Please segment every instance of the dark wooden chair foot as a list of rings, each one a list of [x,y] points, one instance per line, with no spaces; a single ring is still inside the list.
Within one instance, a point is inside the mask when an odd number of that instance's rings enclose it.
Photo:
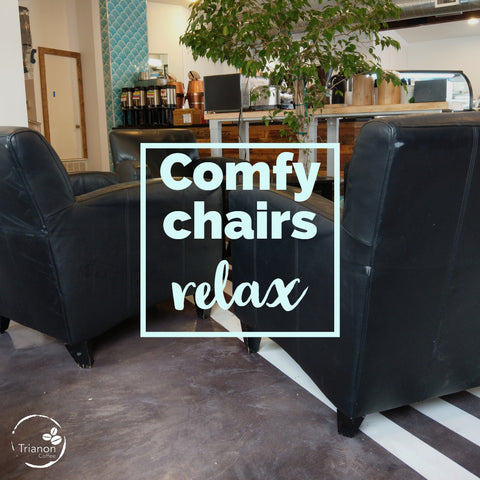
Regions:
[[[75,361],[80,368],[91,368],[93,364],[93,358],[91,350],[91,345],[89,341],[84,341],[79,343],[71,345],[69,344],[65,345],[68,351]]]
[[[245,336],[244,338],[244,342],[247,349],[248,353],[257,353],[259,350],[261,341],[261,337],[251,337]],[[241,322],[242,331],[246,333],[254,331],[254,330],[245,323]]]
[[[0,334],[2,334],[8,329],[10,321],[10,319],[2,316],[0,316]]]
[[[197,317],[202,319],[206,319],[210,317],[211,309],[202,309],[197,306],[195,306],[197,315]]]
[[[231,263],[230,260],[231,258],[231,241],[227,239],[224,245],[224,258],[230,261],[229,262],[230,263]]]
[[[194,300],[197,316],[199,318],[204,319],[208,319],[210,316],[211,312],[211,308],[205,309],[200,308],[195,302],[195,300]],[[214,296],[213,287],[210,293],[207,297],[205,301],[205,305],[212,304],[212,303],[214,299]]]
[[[251,338],[253,337],[245,337],[244,340],[248,353],[257,353],[259,350],[261,341],[260,337]]]
[[[359,417],[351,418],[346,415],[342,412],[338,410],[337,413],[337,423],[338,433],[346,437],[352,438],[359,432],[359,428],[364,418],[365,417]]]

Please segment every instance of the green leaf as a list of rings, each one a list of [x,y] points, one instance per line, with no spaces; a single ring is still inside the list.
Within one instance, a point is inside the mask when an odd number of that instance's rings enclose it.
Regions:
[[[317,71],[318,64],[327,72],[330,68],[349,77],[358,72],[378,72],[380,79],[383,71],[375,48],[400,48],[398,42],[380,32],[381,25],[398,15],[400,10],[392,0],[332,0],[328,2],[304,0],[198,0],[192,7],[186,31],[180,38],[181,43],[191,48],[194,59],[204,57],[214,61],[221,61],[240,69],[245,74],[251,76],[262,70],[271,80],[272,84],[284,83],[291,88],[302,78],[307,86],[298,91],[299,108],[284,116],[283,123],[290,138],[303,129],[311,118],[302,114],[304,103],[321,109],[325,100],[325,93]],[[302,34],[290,34],[300,24],[304,26]]]

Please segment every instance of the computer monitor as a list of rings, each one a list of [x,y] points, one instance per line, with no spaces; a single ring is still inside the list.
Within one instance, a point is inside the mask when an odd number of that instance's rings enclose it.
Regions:
[[[218,113],[225,112],[235,112],[240,111],[242,106],[241,85],[241,74],[224,74],[220,75],[204,76],[204,93],[205,111]]]

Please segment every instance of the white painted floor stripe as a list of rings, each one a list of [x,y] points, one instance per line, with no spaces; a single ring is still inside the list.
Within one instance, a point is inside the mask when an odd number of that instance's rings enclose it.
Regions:
[[[478,478],[466,469],[433,448],[379,413],[367,415],[360,428],[361,431],[428,480],[473,480]],[[263,357],[333,410],[337,411],[334,406],[293,359],[287,353],[271,340],[262,340],[262,346],[259,352]]]
[[[379,413],[367,415],[360,428],[361,431],[428,480],[478,480],[479,478],[464,468]],[[334,406],[293,359],[271,339],[263,339],[259,354],[334,411],[336,410]],[[216,305],[212,311],[212,318],[229,331],[240,331],[240,322],[233,313],[219,309]],[[477,439],[465,426],[462,420],[452,420],[451,424],[459,423],[463,432],[473,438]],[[433,409],[425,404],[425,408],[433,415]],[[480,389],[475,394],[480,396]],[[441,416],[438,410],[436,415]]]
[[[360,428],[362,432],[398,458],[428,480],[474,480],[479,478],[466,469],[422,441],[379,413],[376,413],[367,415]]]
[[[461,409],[440,398],[437,398],[410,405],[418,411],[479,446],[480,446],[480,420]]]
[[[227,283],[225,287],[224,292],[231,296],[232,296],[233,290],[233,286],[232,281],[228,280],[227,279]]]
[[[216,303],[211,312],[211,318],[213,319],[228,331],[236,331],[241,332],[241,327],[240,322],[236,316],[230,311],[221,309]],[[242,341],[244,336],[240,335],[237,338]]]
[[[474,395],[478,397],[480,397],[480,387],[477,387],[472,389],[466,390],[469,392]]]

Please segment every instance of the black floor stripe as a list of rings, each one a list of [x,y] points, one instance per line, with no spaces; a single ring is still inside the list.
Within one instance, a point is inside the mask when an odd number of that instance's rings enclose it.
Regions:
[[[480,419],[480,398],[466,391],[461,392],[449,395],[443,396],[441,398],[446,401],[470,414]]]
[[[471,442],[460,435],[450,430],[414,409],[411,407],[407,406],[383,412],[382,414],[412,434],[452,460],[462,466],[473,474],[480,477],[480,447]],[[454,394],[443,396],[442,399],[461,409],[467,413],[480,419],[480,398],[468,392],[465,391]],[[225,299],[229,302],[232,297],[224,291]],[[234,305],[228,310],[234,313]]]
[[[409,432],[475,475],[480,476],[480,447],[459,435],[455,433],[409,406],[407,406],[383,412],[381,413]]]

